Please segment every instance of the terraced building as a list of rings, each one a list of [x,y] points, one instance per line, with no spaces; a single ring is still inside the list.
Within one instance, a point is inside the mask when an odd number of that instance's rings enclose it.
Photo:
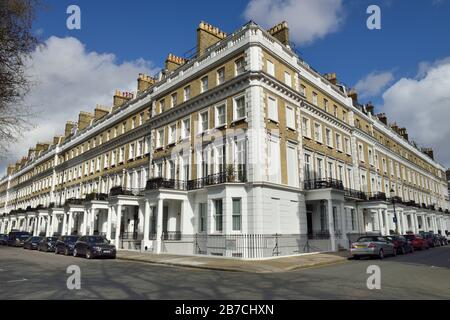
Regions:
[[[103,234],[122,249],[191,254],[206,254],[248,258],[254,258],[347,248],[350,239],[362,233],[384,234],[429,231],[444,233],[450,230],[449,202],[445,168],[434,160],[432,149],[419,149],[408,139],[407,130],[389,122],[384,114],[375,114],[373,105],[359,103],[357,93],[341,84],[334,73],[321,75],[298,56],[290,45],[288,25],[284,22],[266,31],[252,21],[230,34],[203,22],[198,26],[196,54],[188,58],[168,54],[164,69],[157,76],[139,75],[136,93],[115,91],[112,108],[97,106],[93,112],[80,112],[78,121],[66,123],[64,135],[53,138],[52,143],[41,143],[30,149],[27,156],[8,168],[6,176],[0,180],[0,234],[16,228],[37,234]]]

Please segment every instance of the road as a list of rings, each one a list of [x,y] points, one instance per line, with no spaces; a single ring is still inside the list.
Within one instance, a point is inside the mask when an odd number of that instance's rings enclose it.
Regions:
[[[348,261],[338,264],[283,273],[259,274],[228,272],[173,267],[117,260],[89,260],[15,248],[0,246],[0,300],[13,299],[203,299],[336,299],[450,299],[450,246],[436,248],[407,255],[375,260]],[[81,290],[68,290],[66,282],[69,275],[65,271],[69,265],[78,265],[81,270]],[[367,279],[370,275],[366,273],[368,265],[378,265],[381,270],[381,290],[369,290],[366,285]]]

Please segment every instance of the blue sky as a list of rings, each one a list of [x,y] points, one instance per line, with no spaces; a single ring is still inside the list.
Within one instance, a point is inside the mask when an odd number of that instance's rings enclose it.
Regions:
[[[408,128],[410,137],[421,146],[434,148],[437,160],[450,168],[449,126],[450,112],[450,0],[395,0],[377,1],[355,0],[286,0],[198,1],[90,0],[48,0],[46,9],[39,11],[34,29],[43,43],[32,54],[27,66],[28,74],[35,84],[26,100],[35,110],[34,127],[14,144],[9,155],[0,161],[0,171],[4,172],[6,164],[15,162],[27,153],[28,148],[39,142],[51,141],[53,136],[64,133],[64,123],[69,120],[77,121],[79,111],[92,111],[96,104],[110,106],[114,89],[135,90],[137,73],[155,74],[162,66],[168,53],[182,55],[196,46],[196,31],[199,21],[204,20],[228,32],[232,32],[251,19],[267,28],[284,20],[288,21],[292,41],[304,60],[321,73],[336,72],[340,81],[358,90],[361,102],[373,101],[377,112],[386,112],[389,121]],[[67,6],[75,4],[81,8],[81,30],[70,30],[66,28]],[[367,30],[367,7],[373,3],[381,7],[381,30]]]
[[[181,55],[195,46],[196,27],[201,19],[218,26],[228,32],[233,31],[248,20],[244,14],[249,1],[150,1],[136,0],[120,1],[116,0],[78,1],[53,0],[48,2],[48,8],[39,14],[35,29],[42,29],[42,40],[52,35],[60,37],[70,36],[78,38],[90,51],[114,53],[119,62],[141,58],[153,62],[155,66],[160,67],[169,51]],[[297,48],[304,59],[321,72],[336,71],[341,81],[351,86],[371,72],[391,71],[396,79],[405,76],[414,77],[417,72],[418,64],[423,61],[433,61],[447,56],[450,51],[450,42],[447,35],[450,30],[450,1],[422,0],[411,1],[407,0],[373,1],[348,0],[343,2],[343,14],[344,20],[339,30],[308,44],[297,44]],[[66,9],[69,4],[76,4],[80,6],[82,14],[82,30],[68,30],[65,25]],[[371,4],[378,4],[382,11],[382,30],[368,30],[366,26],[367,13],[366,8]],[[380,103],[380,97],[374,96],[370,99]]]

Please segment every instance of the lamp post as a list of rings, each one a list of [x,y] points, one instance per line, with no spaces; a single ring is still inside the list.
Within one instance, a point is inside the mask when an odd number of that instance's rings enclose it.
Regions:
[[[399,234],[398,225],[398,221],[396,213],[395,204],[395,192],[392,188],[390,191],[391,200],[392,198],[393,210],[394,216],[393,221],[395,224],[395,230],[396,234]]]

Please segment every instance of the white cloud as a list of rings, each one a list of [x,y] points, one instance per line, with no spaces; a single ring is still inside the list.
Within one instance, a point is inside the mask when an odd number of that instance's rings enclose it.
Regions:
[[[368,75],[364,78],[360,80],[355,84],[355,88],[359,94],[363,98],[374,97],[381,93],[394,79],[393,73],[387,71],[385,72],[373,72]]]
[[[450,136],[450,128],[449,124],[450,118],[450,59],[448,58],[432,63],[428,63],[424,69],[424,63],[420,64],[418,77],[413,79],[403,78],[398,81],[393,85],[383,94],[384,104],[382,108],[388,115],[392,121],[395,119],[399,125],[407,127],[410,136],[423,146],[430,146],[434,149],[435,157],[445,165],[450,168],[450,145],[448,137]]]
[[[298,44],[307,44],[312,42],[338,30],[344,20],[344,14],[342,0],[251,0],[247,6],[244,14],[246,19],[253,20],[257,23],[269,28],[284,20],[287,21],[290,29],[291,39]]]
[[[5,172],[5,168],[8,163],[14,163],[23,156],[27,155],[29,148],[39,142],[52,141],[53,136],[64,133],[65,122],[70,120],[77,121],[79,111],[93,111],[97,103],[111,107],[113,94],[115,89],[121,89],[131,91],[136,90],[136,80],[139,73],[153,74],[156,70],[152,68],[152,64],[142,59],[134,61],[118,63],[113,54],[102,54],[88,51],[80,41],[71,37],[64,38],[50,37],[45,43],[36,49],[27,65],[27,73],[35,84],[26,100],[27,104],[33,107],[33,111],[37,113],[37,117],[33,120],[35,128],[24,134],[23,139],[13,146],[9,155],[0,161],[0,173]]]

